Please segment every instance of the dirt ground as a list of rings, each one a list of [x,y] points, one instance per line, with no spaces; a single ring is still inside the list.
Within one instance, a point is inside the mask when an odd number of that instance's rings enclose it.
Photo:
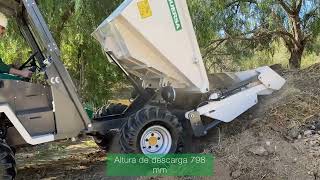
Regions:
[[[216,157],[214,171],[214,177],[173,177],[169,178],[163,177],[133,177],[127,178],[121,177],[113,179],[217,179],[221,180],[236,179],[246,180],[251,179],[280,179],[315,180],[320,179],[320,63],[307,69],[299,71],[287,71],[279,68],[279,73],[287,79],[287,83],[281,91],[260,99],[259,104],[234,121],[228,124],[222,124],[211,130],[207,136],[200,138],[191,138],[187,143],[195,153],[201,152],[210,153]],[[99,150],[90,138],[85,138],[74,142],[68,141],[57,142],[25,149],[17,152],[18,180],[41,179],[111,179],[105,176],[105,160],[107,153]],[[110,152],[119,152],[118,148],[113,148]],[[117,137],[113,141],[116,147]]]

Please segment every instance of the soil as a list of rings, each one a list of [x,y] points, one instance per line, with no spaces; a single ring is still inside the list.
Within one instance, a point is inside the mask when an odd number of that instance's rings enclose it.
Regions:
[[[143,179],[215,179],[223,180],[234,179],[246,180],[251,179],[280,179],[315,180],[320,179],[320,63],[299,71],[290,71],[282,69],[276,69],[280,74],[288,80],[284,88],[270,96],[259,98],[259,104],[229,124],[222,124],[210,131],[205,137],[188,139],[187,143],[191,152],[213,154],[215,158],[214,177],[123,177],[114,178],[106,177],[105,160],[107,154],[111,152],[119,152],[118,137],[114,138],[113,147],[110,152],[101,151],[89,137],[72,142],[70,140],[21,149],[16,153],[18,168],[18,180],[31,179]]]

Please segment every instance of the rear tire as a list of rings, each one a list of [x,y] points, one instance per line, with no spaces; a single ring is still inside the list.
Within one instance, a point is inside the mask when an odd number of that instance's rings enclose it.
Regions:
[[[3,140],[0,140],[0,179],[7,180],[11,180],[15,179],[17,172],[16,168],[16,164],[13,151],[12,150]]]
[[[94,118],[98,118],[106,116],[114,115],[118,114],[122,114],[128,107],[129,106],[118,103],[120,104],[116,104],[110,103],[112,104],[103,107],[98,110],[95,115]],[[97,134],[97,135],[93,137],[96,144],[103,150],[107,151],[109,150],[112,143],[112,141],[117,132],[116,130],[110,130],[104,134]]]
[[[165,155],[169,153],[173,153],[182,152],[183,144],[183,139],[182,134],[183,130],[182,126],[177,117],[167,110],[157,107],[148,107],[138,111],[137,113],[129,117],[127,121],[122,128],[120,133],[120,144],[123,152],[128,153],[158,154]]]

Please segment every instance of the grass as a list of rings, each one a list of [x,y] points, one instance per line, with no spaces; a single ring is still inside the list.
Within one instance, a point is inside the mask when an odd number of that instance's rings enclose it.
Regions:
[[[242,58],[239,65],[243,70],[246,69],[252,69],[263,66],[267,65],[280,64],[284,67],[289,67],[289,63],[288,61],[290,57],[290,54],[282,43],[276,43],[273,52],[263,51],[257,51],[253,57],[249,58]],[[303,69],[317,63],[320,63],[320,55],[314,52],[310,53],[311,52],[305,52],[302,58],[301,67]]]

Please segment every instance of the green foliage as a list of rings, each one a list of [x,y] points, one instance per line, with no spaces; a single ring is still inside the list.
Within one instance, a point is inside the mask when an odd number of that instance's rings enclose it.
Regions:
[[[284,44],[284,42],[280,41],[281,42],[276,42],[272,44],[274,51],[273,50],[271,54],[268,50],[255,51],[253,55],[250,57],[242,57],[237,65],[233,67],[237,67],[242,70],[252,69],[255,68],[267,65],[280,64],[284,67],[288,68],[289,67],[288,60],[290,56],[290,54]],[[302,68],[306,68],[316,63],[320,63],[320,58],[319,54],[316,50],[314,51],[310,51],[310,50],[305,52],[302,58],[302,62],[301,66]],[[320,46],[320,42],[316,42],[315,45]]]
[[[204,47],[208,46],[211,41],[217,38],[218,38],[217,33],[219,29],[219,28],[216,23],[211,23],[215,20],[213,15],[215,9],[211,8],[213,5],[212,6],[213,1],[194,0],[191,0],[187,1],[194,24],[194,29],[196,30],[199,46]]]
[[[241,58],[239,65],[240,66],[242,70],[251,69],[267,65],[280,64],[284,67],[288,67],[288,59],[290,55],[285,46],[283,42],[279,41],[281,42],[276,42],[272,44],[274,51],[273,50],[271,54],[270,51],[265,50],[257,51],[250,57],[245,57]]]
[[[0,56],[6,64],[20,64],[26,60],[29,56],[31,50],[32,49],[28,48],[27,44],[21,36],[17,26],[16,22],[12,20],[11,19],[8,28],[9,30],[5,35],[0,41]]]
[[[227,63],[233,65],[222,69],[227,70],[234,69],[234,63],[243,64],[242,59],[254,59],[258,52],[265,52],[267,56],[276,50],[274,43],[283,41],[283,44],[291,55],[298,55],[305,50],[315,50],[313,41],[318,37],[320,30],[320,0],[295,0],[291,1],[281,0],[210,0],[201,1],[197,0],[188,0],[189,6],[199,39],[199,43],[204,56],[206,66],[209,71],[215,71],[209,68],[216,66],[223,66],[228,62],[234,62],[232,63]],[[292,59],[289,55],[290,60],[300,60],[298,59]]]
[[[78,91],[84,102],[89,102],[98,106],[105,103],[112,95],[115,86],[125,80],[124,77],[117,67],[107,62],[107,60],[97,42],[93,38],[91,34],[100,23],[118,6],[120,1],[102,0],[95,1],[89,0],[74,0],[70,1],[60,0],[51,1],[43,0],[39,0],[40,8],[52,30],[55,38],[60,47],[62,54],[62,58],[78,89]]]
[[[123,76],[117,67],[108,63],[106,58],[103,54],[101,49],[97,42],[91,37],[91,34],[95,29],[108,15],[117,5],[117,3],[103,0],[99,1],[89,1],[91,0],[81,1],[78,0],[73,2],[67,2],[67,6],[73,6],[72,15],[65,19],[60,19],[64,21],[65,27],[60,31],[61,27],[51,27],[57,30],[56,36],[61,37],[60,45],[64,62],[68,67],[68,69],[73,78],[84,101],[90,101],[97,105],[103,104],[108,99],[111,97],[113,88],[116,83],[123,81]],[[58,17],[64,18],[65,12],[62,11]],[[54,24],[49,21],[49,24]]]

